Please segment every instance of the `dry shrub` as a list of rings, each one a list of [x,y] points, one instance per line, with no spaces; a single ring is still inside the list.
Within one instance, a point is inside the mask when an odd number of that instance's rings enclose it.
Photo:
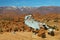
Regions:
[[[41,28],[38,33],[38,36],[44,38],[46,37],[45,30],[45,29],[41,27]]]

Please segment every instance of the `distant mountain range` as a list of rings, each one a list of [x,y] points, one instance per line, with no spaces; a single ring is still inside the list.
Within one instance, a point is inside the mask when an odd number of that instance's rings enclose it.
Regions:
[[[13,14],[24,14],[24,13],[29,14],[32,13],[30,14],[35,13],[45,14],[50,13],[60,13],[60,7],[56,6],[48,6],[36,7],[18,7],[13,6],[9,7],[0,7],[0,14],[10,14],[8,13]]]

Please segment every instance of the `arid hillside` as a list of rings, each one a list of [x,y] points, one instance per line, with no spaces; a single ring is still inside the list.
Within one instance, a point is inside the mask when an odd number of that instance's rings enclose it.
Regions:
[[[50,26],[52,27],[56,26],[58,28],[55,28],[59,31],[55,32],[55,36],[51,36],[46,33],[47,38],[45,38],[45,39],[33,34],[33,33],[28,31],[28,29],[25,29],[24,33],[23,30],[19,29],[23,27],[29,27],[25,25],[24,22],[24,18],[26,15],[30,15],[29,14],[25,14],[15,15],[15,13],[12,17],[12,15],[5,14],[7,15],[0,15],[0,40],[41,40],[39,39],[44,40],[53,40],[51,39],[56,40],[60,40],[60,26],[59,28],[60,24],[60,14],[49,14],[43,15],[36,13],[38,14],[32,14],[35,20],[39,21],[40,22],[44,22]],[[15,31],[16,31],[16,33],[12,32]]]
[[[24,18],[26,15],[30,15],[28,14],[23,14],[15,15],[17,14],[12,15],[6,14],[4,15],[0,15],[0,25],[1,29],[4,28],[2,29],[7,29],[7,30],[11,28],[13,28],[10,30],[14,29],[15,25],[16,26],[20,28],[20,26],[24,26],[25,25],[24,22]],[[56,26],[59,27],[60,21],[60,14],[49,14],[43,15],[36,13],[38,14],[32,14],[35,20],[45,23],[48,25],[52,26]]]
[[[27,8],[22,7],[21,9],[17,8],[9,7],[0,7],[0,40],[60,40],[60,8],[59,10],[60,7],[44,7],[34,8],[36,7],[32,8],[29,8],[25,7]],[[29,27],[24,24],[24,19],[26,15],[31,15],[29,14],[33,15],[34,19],[38,21],[39,22],[45,23],[50,26],[53,27],[55,26],[57,31],[55,31],[55,36],[51,36],[47,34],[47,31],[46,34],[46,38],[42,38],[38,36],[33,34],[31,31]],[[41,11],[41,9],[42,9],[42,10]],[[48,10],[48,11],[47,12],[47,10]],[[24,30],[23,31],[23,29],[24,29]],[[32,30],[33,30],[33,29],[32,28]],[[15,31],[15,32],[14,33],[14,31]]]

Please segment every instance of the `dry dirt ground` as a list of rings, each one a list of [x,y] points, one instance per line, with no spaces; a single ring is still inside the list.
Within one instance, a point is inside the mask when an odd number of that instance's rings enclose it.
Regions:
[[[47,34],[46,35],[47,38],[43,38],[36,36],[38,35],[33,35],[32,32],[16,32],[15,34],[11,32],[6,32],[2,34],[0,34],[0,40],[60,40],[60,32],[58,32],[60,31],[56,32],[54,37]]]
[[[60,21],[59,23],[56,23],[52,21],[46,23],[51,26],[57,25],[57,26],[59,30],[59,31],[57,31],[55,32],[55,36],[51,36],[46,33],[46,38],[42,38],[37,36],[38,35],[35,35],[31,32],[16,32],[15,34],[11,32],[5,32],[2,34],[0,34],[0,40],[60,40]],[[11,26],[10,24],[9,26]],[[59,15],[59,17],[60,17],[60,16]],[[36,18],[36,17],[35,16],[35,18]],[[15,19],[16,19],[16,18],[15,17]],[[4,22],[5,22],[5,21],[4,20]]]

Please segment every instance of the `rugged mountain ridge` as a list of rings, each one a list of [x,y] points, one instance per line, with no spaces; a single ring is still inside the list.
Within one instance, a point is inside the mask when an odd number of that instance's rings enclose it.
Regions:
[[[42,7],[0,7],[0,14],[5,14],[5,13],[8,13],[9,14],[10,13],[11,14],[11,13],[16,13],[16,14],[23,14],[23,13],[30,14],[30,13],[40,13],[40,14],[46,14],[46,13],[60,13],[60,7],[57,6],[42,6]],[[12,12],[10,13],[10,12]]]

